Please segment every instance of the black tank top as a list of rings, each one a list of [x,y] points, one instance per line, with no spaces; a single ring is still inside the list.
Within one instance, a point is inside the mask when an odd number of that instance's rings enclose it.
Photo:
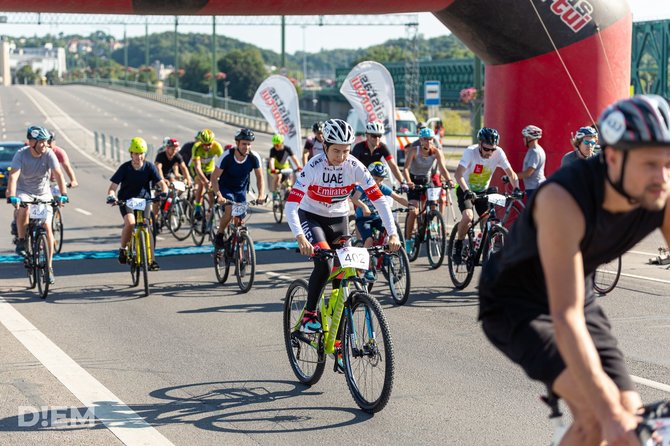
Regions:
[[[612,213],[602,209],[606,176],[606,167],[599,157],[593,157],[586,160],[580,160],[557,170],[541,187],[552,183],[559,184],[574,198],[585,218],[585,234],[580,243],[586,282],[586,305],[594,299],[592,288],[592,276],[597,267],[622,255],[663,224],[665,209],[653,212],[640,208],[624,213]],[[494,310],[502,301],[515,302],[526,307],[548,312],[548,300],[545,281],[538,252],[536,227],[532,217],[533,199],[513,226],[503,249],[484,266],[480,282],[480,316],[490,310]]]

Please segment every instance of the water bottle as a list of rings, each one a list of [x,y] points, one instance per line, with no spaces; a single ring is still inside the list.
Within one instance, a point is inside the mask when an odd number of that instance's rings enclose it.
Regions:
[[[482,236],[483,236],[482,232],[480,232],[475,236],[474,247],[475,251],[478,250],[482,240]]]
[[[167,200],[165,202],[164,206],[164,210],[166,213],[169,209],[171,205],[172,200],[172,196],[168,196]]]

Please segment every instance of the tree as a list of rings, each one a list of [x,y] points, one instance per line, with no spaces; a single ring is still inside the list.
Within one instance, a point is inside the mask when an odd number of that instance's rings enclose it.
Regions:
[[[233,50],[229,52],[222,58],[218,62],[219,71],[226,73],[226,80],[220,80],[217,89],[224,92],[224,82],[229,82],[228,91],[231,98],[242,101],[250,102],[259,86],[268,74],[263,62],[261,54],[258,49],[244,49],[240,50]]]
[[[36,79],[36,75],[33,70],[31,65],[24,65],[16,70],[15,76],[17,84],[35,84]]]
[[[191,55],[190,57],[186,58],[181,68],[184,70],[184,76],[180,80],[180,88],[203,93],[207,93],[209,90],[209,80],[205,79],[205,74],[211,72],[211,59],[204,53],[200,52]]]

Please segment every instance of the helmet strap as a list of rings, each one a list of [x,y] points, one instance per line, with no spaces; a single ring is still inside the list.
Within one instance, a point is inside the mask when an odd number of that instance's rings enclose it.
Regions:
[[[608,182],[614,190],[628,200],[629,204],[634,205],[639,203],[639,201],[631,196],[624,190],[623,185],[624,179],[625,169],[627,162],[628,155],[628,151],[623,151],[623,156],[620,175],[619,179],[616,182],[612,180],[609,174],[609,169],[606,168],[606,178]],[[601,154],[603,163],[604,161],[604,154]]]

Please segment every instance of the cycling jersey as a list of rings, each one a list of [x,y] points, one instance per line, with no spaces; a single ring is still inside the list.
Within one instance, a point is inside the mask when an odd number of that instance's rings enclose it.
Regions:
[[[190,165],[195,167],[195,160],[200,159],[201,163],[201,168],[203,173],[212,173],[216,166],[216,157],[223,155],[223,148],[218,142],[214,141],[208,150],[203,147],[200,141],[194,143],[192,150],[192,156]]]
[[[310,139],[309,138],[305,141],[304,150],[309,152],[309,158],[310,160],[316,156],[324,153],[324,143],[314,138]]]
[[[156,165],[160,164],[162,173],[164,178],[167,178],[173,171],[174,165],[180,165],[183,161],[183,159],[179,153],[175,153],[171,160],[168,158],[167,153],[164,151],[158,154],[155,159],[155,163]]]
[[[373,152],[369,147],[366,141],[361,141],[352,148],[351,154],[356,158],[362,162],[364,166],[368,166],[374,162],[380,161],[383,159],[387,161],[394,159],[385,143],[381,143]]]
[[[259,155],[254,151],[250,151],[244,159],[240,161],[235,158],[235,149],[229,149],[223,155],[219,164],[219,168],[223,170],[218,182],[221,190],[227,190],[235,192],[244,191],[246,192],[249,188],[250,182],[249,177],[251,172],[255,169],[261,167],[261,160]]]
[[[56,156],[60,165],[69,164],[69,158],[66,152],[61,148],[52,144],[51,147],[52,150]],[[55,182],[55,176],[52,171],[50,179],[51,182]]]
[[[291,167],[290,165],[289,158],[294,155],[292,151],[289,146],[284,146],[283,150],[279,150],[274,147],[272,147],[270,151],[269,166],[271,170],[273,168],[272,159],[275,159],[274,169],[280,170],[282,169]]]
[[[192,155],[192,149],[195,143],[196,142],[188,142],[183,145],[179,151],[179,153],[183,159],[187,166],[190,166],[190,163]]]
[[[374,203],[390,235],[397,234],[390,209],[384,200],[383,195],[365,166],[350,154],[341,165],[337,166],[330,165],[325,155],[321,155],[310,160],[298,177],[289,195],[286,206],[287,219],[294,236],[298,236],[303,233],[298,216],[298,208],[311,213],[327,217],[340,217],[349,215],[348,197],[357,183],[361,186],[367,195]]]
[[[25,146],[16,152],[13,158],[11,166],[12,170],[20,170],[16,187],[16,193],[18,197],[20,193],[39,195],[51,195],[49,180],[51,172],[60,166],[56,155],[53,151],[49,150],[38,157],[34,157],[29,146]]]
[[[486,159],[480,156],[479,145],[475,144],[466,148],[458,165],[465,167],[464,177],[470,189],[474,192],[482,192],[488,188],[493,174],[496,168],[511,169],[511,166],[502,148],[498,147],[492,154],[490,158]]]

